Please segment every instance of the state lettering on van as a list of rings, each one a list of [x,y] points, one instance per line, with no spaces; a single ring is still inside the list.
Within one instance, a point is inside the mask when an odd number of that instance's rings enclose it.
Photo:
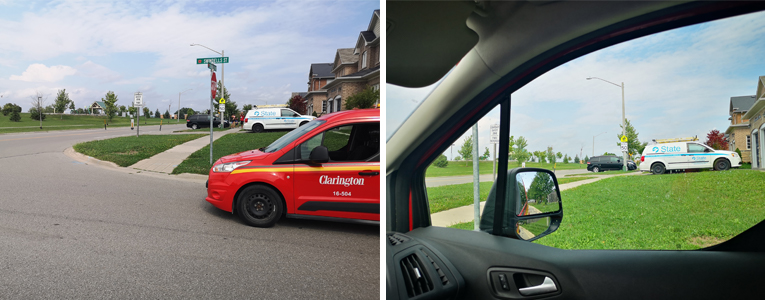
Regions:
[[[660,151],[665,153],[668,152],[678,152],[682,151],[682,148],[678,146],[661,146]],[[656,148],[655,146],[654,148]]]

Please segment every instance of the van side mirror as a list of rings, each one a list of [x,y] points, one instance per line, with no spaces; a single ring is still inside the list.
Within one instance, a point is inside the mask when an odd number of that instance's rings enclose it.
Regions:
[[[325,163],[329,161],[328,149],[324,146],[318,146],[313,149],[309,155],[309,163],[312,164],[320,164]]]
[[[479,230],[494,234],[529,241],[536,240],[557,230],[562,220],[563,212],[559,188],[554,172],[545,169],[531,168],[516,168],[508,171],[506,191],[506,196],[498,199],[496,193],[496,181],[489,194],[480,223]],[[497,233],[493,232],[494,223],[501,220],[495,220],[495,206],[497,200],[504,201],[504,212],[501,217],[502,231]]]

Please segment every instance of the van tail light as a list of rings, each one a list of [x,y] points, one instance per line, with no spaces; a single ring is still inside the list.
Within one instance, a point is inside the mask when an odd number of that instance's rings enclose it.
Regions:
[[[189,122],[191,120],[188,119],[185,121]]]
[[[645,158],[644,156],[641,156],[641,160],[640,158],[641,162],[644,162]]]
[[[589,161],[587,163],[588,165],[591,164]]]
[[[247,123],[248,122],[248,118],[245,118],[244,122]]]

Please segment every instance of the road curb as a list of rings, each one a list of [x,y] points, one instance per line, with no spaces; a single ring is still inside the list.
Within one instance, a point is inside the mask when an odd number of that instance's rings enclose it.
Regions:
[[[209,177],[205,175],[186,173],[178,174],[172,174],[150,171],[127,167],[122,167],[112,162],[104,161],[85,155],[74,150],[73,147],[66,148],[63,153],[70,158],[87,165],[91,165],[101,167],[107,169],[133,174],[158,178],[163,178],[190,182],[205,183]]]

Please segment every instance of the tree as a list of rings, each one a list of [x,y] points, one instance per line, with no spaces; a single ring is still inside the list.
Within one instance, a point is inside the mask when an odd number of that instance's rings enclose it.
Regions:
[[[440,168],[444,168],[448,166],[447,156],[446,158],[446,156],[442,154],[433,162],[433,165]]]
[[[2,111],[3,116],[8,116],[8,114],[12,113],[13,110],[16,105],[11,103],[7,103],[3,106]]]
[[[545,205],[548,201],[548,195],[554,191],[555,185],[550,175],[546,173],[539,172],[535,176],[531,183],[527,192],[528,199],[535,199],[537,203],[545,202]]]
[[[30,117],[31,119],[39,121],[42,119],[43,122],[47,116],[46,115],[43,110],[41,113],[36,107],[33,107],[29,109]]]
[[[217,89],[216,94],[216,99],[215,97],[216,102],[220,102],[221,97],[226,100],[225,106],[224,119],[229,116],[233,114],[238,114],[237,103],[234,101],[232,101],[231,96],[227,89],[223,86],[221,81],[218,81],[216,88]]]
[[[50,105],[46,106],[43,110],[44,113],[54,113],[55,111],[55,109],[53,105]]]
[[[552,146],[548,146],[545,154],[546,154],[548,162],[552,164],[556,162],[556,155],[554,151],[553,153],[553,148]]]
[[[508,159],[511,159],[513,156],[514,149],[515,143],[514,136],[510,136],[509,138],[508,153]]]
[[[121,116],[127,111],[129,110],[125,107],[127,106],[122,105],[120,106],[119,107],[119,112]]]
[[[568,164],[570,159],[567,154],[563,156],[563,163]],[[558,152],[559,154],[561,153],[559,152]]]
[[[43,112],[43,107],[44,107],[47,96],[45,96],[40,92],[36,92],[36,96],[31,96],[32,102],[31,100],[32,107],[29,111],[32,119],[40,121],[44,121],[46,116]]]
[[[527,145],[527,141],[526,140],[523,136],[519,136],[518,138],[514,140],[514,144],[513,157],[517,160],[518,164],[519,165],[528,160],[530,156],[530,154],[526,149]]]
[[[454,161],[458,161],[462,159],[461,158],[460,156],[456,156],[455,158],[454,156]]]
[[[3,108],[3,115],[6,115],[10,114],[10,118],[9,119],[14,122],[20,122],[21,119],[20,114],[22,108],[16,104],[8,103]]]
[[[369,108],[373,108],[380,98],[380,91],[368,85],[364,90],[356,94],[349,97],[346,101],[345,105],[345,109],[348,110],[356,108],[362,109]]]
[[[128,113],[131,117],[135,117],[136,116],[137,108],[133,106],[130,106],[128,109],[127,107]]]
[[[605,153],[602,155],[607,156],[616,156],[616,154],[607,152],[603,152]]]
[[[157,109],[154,116],[156,118],[160,118],[161,115],[158,109]]]
[[[73,102],[69,97],[68,93],[66,93],[65,89],[62,89],[58,91],[55,101],[53,105],[55,109],[55,112],[58,112],[62,114],[60,118],[61,120],[63,117],[63,113]]]
[[[288,107],[293,110],[299,113],[300,114],[305,114],[307,109],[307,107],[305,99],[298,94],[290,98],[287,103]]]
[[[545,163],[547,162],[546,157],[547,159],[546,151],[534,151],[533,153],[535,158],[541,163]]]
[[[580,159],[577,154],[576,156],[575,154],[574,162],[578,164],[580,163]]]
[[[150,109],[147,108],[149,107],[143,107],[143,115],[145,118],[149,118],[151,117],[151,113]]]
[[[107,116],[109,122],[112,122],[111,121],[116,114],[117,110],[116,102],[118,101],[118,97],[116,95],[113,91],[108,91],[103,99],[102,97],[100,101],[103,101],[106,107],[104,109]]]
[[[490,157],[490,152],[488,148],[489,147],[485,147],[485,151],[479,158],[479,160],[485,160]]]
[[[564,156],[563,155],[561,152],[557,152],[556,155],[557,158],[560,159]]]
[[[168,110],[167,109],[163,116],[165,120],[166,119],[170,119],[170,115]]]
[[[639,133],[635,129],[631,124],[629,120],[625,118],[625,123],[626,129],[624,130],[626,135],[628,139],[628,154],[641,154],[647,144],[648,143],[641,143],[638,138]],[[621,142],[620,140],[621,136],[621,133],[617,133],[617,146],[620,146]],[[620,128],[622,127],[620,124]]]
[[[714,129],[707,134],[707,139],[705,143],[706,145],[711,147],[716,150],[728,150],[728,143],[725,138],[723,133],[716,129]]]
[[[585,160],[584,158],[585,163],[588,163],[589,162],[589,158],[586,154]]]
[[[250,104],[246,104],[244,105],[243,105],[242,109],[245,113],[246,112],[252,109],[252,105]]]
[[[180,120],[180,118],[184,118],[184,119],[188,116],[192,115],[195,113],[193,109],[185,107],[184,107],[180,109],[180,113],[179,111],[176,111],[176,115],[178,115]],[[227,112],[228,114],[228,109]]]
[[[74,101],[71,101],[69,106],[70,112],[71,113],[72,113],[76,110],[75,109]]]
[[[458,152],[466,162],[466,167],[467,165],[467,161],[468,161],[472,160],[473,156],[472,150],[473,151],[472,135],[470,135],[464,142],[462,146]]]

